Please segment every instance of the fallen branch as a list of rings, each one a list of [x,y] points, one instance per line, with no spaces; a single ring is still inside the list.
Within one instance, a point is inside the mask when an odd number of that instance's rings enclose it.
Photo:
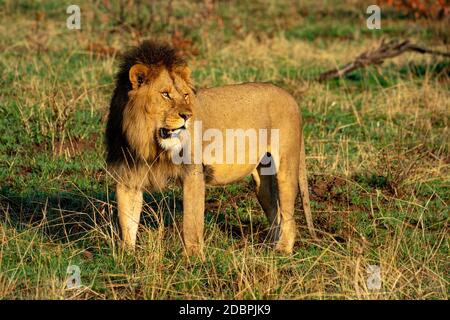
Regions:
[[[388,42],[382,41],[378,49],[366,51],[361,54],[353,61],[343,66],[343,67],[330,70],[319,75],[315,80],[321,81],[341,77],[357,69],[365,67],[369,65],[379,65],[383,63],[385,59],[398,56],[408,51],[417,52],[423,54],[431,54],[443,56],[450,58],[450,52],[445,52],[426,48],[415,45],[409,42],[409,40],[402,41],[392,40]]]

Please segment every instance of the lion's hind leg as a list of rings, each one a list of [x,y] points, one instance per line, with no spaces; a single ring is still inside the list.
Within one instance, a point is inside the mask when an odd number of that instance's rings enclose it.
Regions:
[[[282,252],[291,253],[293,249],[295,239],[296,231],[294,216],[294,208],[296,199],[298,192],[297,176],[298,172],[298,159],[294,158],[290,159],[282,158],[279,165],[277,172],[272,174],[270,170],[268,171],[264,165],[260,164],[257,169],[258,175],[256,180],[255,178],[257,196],[259,201],[269,220],[271,226],[269,233],[270,238],[275,244],[275,249]]]
[[[277,180],[279,204],[278,219],[280,219],[280,235],[276,245],[276,250],[287,253],[292,253],[296,234],[296,226],[294,216],[294,211],[295,203],[298,192],[297,176],[298,168],[295,161],[287,161],[287,159],[281,159],[280,167],[277,174],[276,180]]]
[[[256,187],[255,189],[258,200],[261,206],[267,217],[270,226],[269,230],[268,239],[270,242],[275,243],[278,241],[280,234],[280,221],[278,213],[278,193],[277,186],[276,175],[265,175],[261,173],[263,166],[260,164],[256,170],[252,174]]]

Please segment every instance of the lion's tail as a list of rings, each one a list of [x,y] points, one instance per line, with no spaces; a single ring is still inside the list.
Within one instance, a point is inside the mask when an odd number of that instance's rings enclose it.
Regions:
[[[318,239],[314,228],[313,223],[311,212],[309,195],[307,177],[306,167],[304,142],[303,133],[301,135],[300,150],[299,173],[299,184],[300,192],[302,200],[303,208],[305,215],[308,229],[313,239],[316,240]]]

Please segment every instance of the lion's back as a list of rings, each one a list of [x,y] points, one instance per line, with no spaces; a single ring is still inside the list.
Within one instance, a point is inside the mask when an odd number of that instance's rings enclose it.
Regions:
[[[264,127],[270,127],[288,125],[294,123],[299,116],[298,106],[294,98],[286,91],[270,83],[244,83],[210,88],[199,90],[197,96],[198,106],[196,110],[199,119],[203,120],[207,127],[228,127],[232,128],[237,127],[241,128]]]

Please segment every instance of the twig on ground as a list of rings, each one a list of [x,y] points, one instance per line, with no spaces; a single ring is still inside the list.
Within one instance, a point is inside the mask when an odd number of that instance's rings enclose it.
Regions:
[[[401,41],[393,40],[386,42],[382,40],[380,45],[377,49],[366,51],[356,57],[356,59],[340,68],[333,69],[320,74],[315,80],[322,81],[343,76],[357,69],[365,67],[369,65],[379,65],[383,63],[385,59],[398,56],[408,51],[417,52],[423,54],[431,54],[438,55],[450,58],[450,52],[445,52],[431,49],[413,44],[408,40]]]

